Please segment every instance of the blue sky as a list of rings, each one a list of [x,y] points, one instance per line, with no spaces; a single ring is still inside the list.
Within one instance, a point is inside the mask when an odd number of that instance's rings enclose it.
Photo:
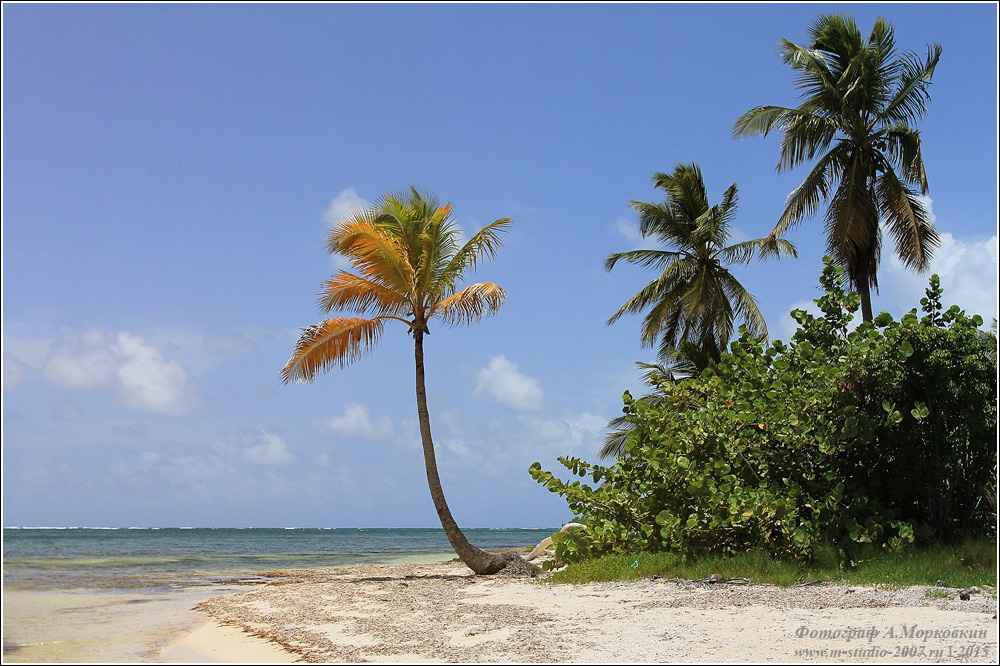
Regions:
[[[797,105],[793,76],[775,53],[781,37],[804,43],[809,22],[822,11],[849,11],[866,32],[879,14],[893,22],[899,47],[925,53],[927,41],[944,46],[921,129],[933,211],[943,243],[932,265],[952,301],[990,320],[997,312],[997,9],[994,3],[970,4],[343,5],[3,4],[3,525],[124,526],[438,526],[423,472],[413,391],[412,342],[401,327],[388,328],[375,354],[306,385],[280,386],[279,374],[301,329],[321,318],[314,304],[319,283],[338,268],[321,243],[329,217],[414,184],[447,200],[468,232],[505,216],[515,220],[497,258],[470,277],[506,287],[503,312],[470,328],[435,328],[426,343],[430,408],[442,479],[452,511],[462,526],[553,526],[571,518],[564,501],[532,481],[526,470],[534,460],[555,471],[559,454],[594,460],[606,422],[620,413],[622,391],[643,392],[634,363],[654,356],[638,345],[640,316],[603,323],[653,275],[630,265],[603,270],[608,253],[650,245],[637,236],[629,200],[660,200],[650,175],[686,161],[700,164],[713,204],[734,181],[740,190],[736,237],[756,238],[769,232],[805,169],[777,175],[778,137],[735,141],[730,128],[742,113],[759,104]],[[788,313],[815,298],[824,245],[821,219],[809,219],[789,235],[801,256],[733,269],[759,302],[773,338],[787,339],[793,329]],[[906,273],[886,251],[873,307],[898,316],[918,304],[928,277]]]

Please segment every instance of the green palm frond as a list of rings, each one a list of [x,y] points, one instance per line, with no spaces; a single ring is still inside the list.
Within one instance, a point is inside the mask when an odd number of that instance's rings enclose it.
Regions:
[[[802,112],[796,109],[777,106],[759,106],[743,114],[736,122],[733,129],[733,136],[738,139],[754,136],[767,136],[772,129],[785,127],[792,119]]]
[[[940,246],[940,239],[933,225],[929,212],[917,194],[896,178],[894,173],[890,171],[883,174],[878,183],[879,202],[886,229],[895,242],[897,256],[906,268],[922,272],[929,268],[930,258],[934,250]]]
[[[696,164],[678,163],[671,174],[654,173],[655,186],[666,191],[668,197],[661,203],[630,202],[638,213],[641,233],[664,243],[669,249],[635,250],[610,254],[604,265],[610,271],[620,260],[661,271],[659,277],[651,281],[607,320],[610,325],[626,314],[646,313],[640,328],[640,342],[645,347],[659,344],[661,356],[686,345],[693,356],[716,360],[732,338],[736,320],[743,320],[754,332],[766,329],[759,311],[745,290],[732,288],[732,283],[738,284],[724,264],[747,263],[754,257],[795,255],[794,245],[783,239],[774,239],[766,249],[760,247],[765,238],[728,245],[730,227],[738,208],[738,188],[735,183],[725,190],[720,204],[710,206],[701,171]],[[740,300],[735,305],[729,301],[732,296]]]
[[[605,262],[605,266],[606,270],[611,270],[618,262],[623,260],[629,263],[640,266],[645,267],[665,269],[668,265],[680,259],[683,255],[678,252],[663,250],[641,250],[636,250],[614,253],[607,258]]]
[[[909,52],[900,60],[899,85],[895,94],[882,111],[880,120],[887,123],[902,124],[914,123],[925,117],[929,100],[929,85],[942,51],[941,45],[928,45],[928,55],[922,63],[917,55]]]

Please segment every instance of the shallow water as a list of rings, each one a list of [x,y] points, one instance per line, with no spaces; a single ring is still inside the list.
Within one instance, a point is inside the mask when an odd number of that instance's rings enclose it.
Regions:
[[[86,590],[6,590],[3,596],[3,663],[28,662],[130,662],[155,660],[157,650],[205,621],[206,615],[191,609],[198,603],[212,597],[239,590],[220,586],[185,590],[122,592]]]
[[[266,579],[266,573],[282,569],[359,564],[444,561],[455,557],[441,529],[345,529],[13,529],[3,529],[3,662],[121,662],[156,661],[160,649],[208,619],[193,607],[207,598],[248,589],[246,585]],[[472,530],[465,530],[470,541],[483,548],[532,546],[555,530]]]

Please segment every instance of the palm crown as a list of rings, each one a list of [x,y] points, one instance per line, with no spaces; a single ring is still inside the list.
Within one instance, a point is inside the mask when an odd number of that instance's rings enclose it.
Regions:
[[[823,201],[830,200],[825,219],[829,254],[844,268],[853,287],[861,294],[864,319],[871,320],[870,287],[878,288],[877,273],[881,250],[881,222],[895,242],[897,255],[908,269],[925,270],[939,241],[929,213],[919,196],[929,191],[918,131],[909,126],[925,116],[929,99],[928,87],[941,52],[940,45],[929,45],[925,60],[908,51],[897,55],[892,26],[880,17],[866,39],[850,17],[839,14],[820,15],[809,27],[810,45],[804,46],[783,39],[781,50],[783,61],[797,71],[796,84],[803,92],[803,102],[798,107],[758,106],[741,116],[733,128],[735,137],[765,135],[777,128],[784,130],[777,170],[782,172],[822,154],[802,184],[788,196],[785,210],[766,241],[770,243],[817,210]]]
[[[464,244],[459,243],[461,233],[451,216],[451,205],[442,206],[436,198],[411,189],[408,194],[390,193],[371,208],[356,211],[333,226],[327,236],[328,251],[349,258],[356,273],[341,270],[322,285],[319,302],[322,311],[345,310],[374,315],[368,318],[342,317],[328,319],[304,330],[290,359],[282,371],[283,382],[308,381],[334,365],[345,367],[376,346],[386,321],[396,320],[406,324],[411,332],[429,333],[428,321],[435,318],[448,325],[467,324],[500,310],[505,296],[504,290],[494,283],[477,283],[458,289],[463,273],[483,258],[493,258],[500,244],[498,235],[511,221],[505,217],[482,229]]]
[[[640,329],[643,346],[652,346],[660,340],[660,357],[665,358],[680,349],[703,369],[710,359],[717,359],[730,340],[737,320],[743,320],[752,336],[767,337],[766,325],[753,297],[728,270],[725,264],[748,263],[755,256],[796,254],[792,244],[780,238],[760,251],[762,238],[727,245],[731,233],[730,224],[736,213],[739,195],[735,183],[724,192],[721,203],[710,207],[701,171],[697,164],[677,164],[672,174],[656,173],[653,177],[655,186],[666,191],[667,199],[661,203],[630,202],[639,215],[639,230],[643,237],[650,237],[674,249],[642,249],[611,254],[604,264],[609,271],[621,260],[661,271],[660,275],[623,305],[607,322],[612,324],[625,314],[634,314],[650,308]]]

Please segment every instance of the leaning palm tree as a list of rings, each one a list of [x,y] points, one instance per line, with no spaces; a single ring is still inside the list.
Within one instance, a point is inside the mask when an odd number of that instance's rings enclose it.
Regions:
[[[751,336],[767,338],[767,327],[754,298],[731,274],[725,264],[750,262],[754,257],[796,255],[795,246],[781,238],[762,246],[763,239],[748,240],[729,245],[730,224],[737,210],[738,194],[736,183],[725,190],[721,204],[710,207],[701,171],[697,165],[678,163],[671,174],[657,173],[652,176],[655,186],[666,191],[667,199],[661,203],[631,202],[631,207],[639,213],[639,230],[643,237],[650,237],[673,249],[643,249],[611,254],[604,265],[610,271],[620,260],[661,271],[660,275],[623,305],[606,323],[612,324],[625,314],[634,314],[649,309],[641,328],[641,344],[652,347],[659,341],[659,357],[664,360],[680,352],[701,371],[725,350],[733,334],[737,320],[743,320]]]
[[[309,381],[334,366],[346,367],[374,348],[387,321],[402,322],[414,340],[417,410],[427,478],[433,503],[449,541],[461,559],[477,574],[492,574],[503,568],[512,559],[473,547],[455,522],[446,502],[437,469],[426,395],[423,342],[433,318],[447,325],[467,324],[499,311],[506,293],[494,283],[478,283],[458,288],[464,273],[481,259],[494,257],[501,243],[498,234],[510,224],[508,217],[495,221],[460,245],[460,232],[451,215],[451,204],[442,206],[438,200],[413,188],[407,193],[389,193],[368,209],[354,211],[332,225],[327,238],[328,252],[349,258],[356,272],[340,271],[321,286],[320,308],[327,313],[339,308],[367,314],[371,317],[335,317],[305,329],[296,344],[293,355],[281,372],[283,383]]]
[[[941,53],[941,46],[929,44],[926,60],[909,51],[897,55],[892,25],[880,17],[866,39],[858,29],[852,17],[836,14],[821,15],[809,26],[810,45],[800,45],[782,39],[781,56],[797,73],[796,82],[805,99],[798,107],[758,106],[737,119],[733,131],[735,138],[767,134],[776,128],[784,131],[777,171],[785,171],[821,155],[802,184],[787,197],[785,210],[766,242],[772,241],[817,211],[822,201],[829,201],[825,219],[829,254],[844,268],[852,288],[861,296],[863,321],[872,321],[870,288],[878,288],[877,274],[882,244],[882,224],[895,242],[896,254],[906,267],[924,272],[939,241],[929,211],[919,196],[929,191],[918,131],[909,126],[925,116],[929,100],[928,86]]]

